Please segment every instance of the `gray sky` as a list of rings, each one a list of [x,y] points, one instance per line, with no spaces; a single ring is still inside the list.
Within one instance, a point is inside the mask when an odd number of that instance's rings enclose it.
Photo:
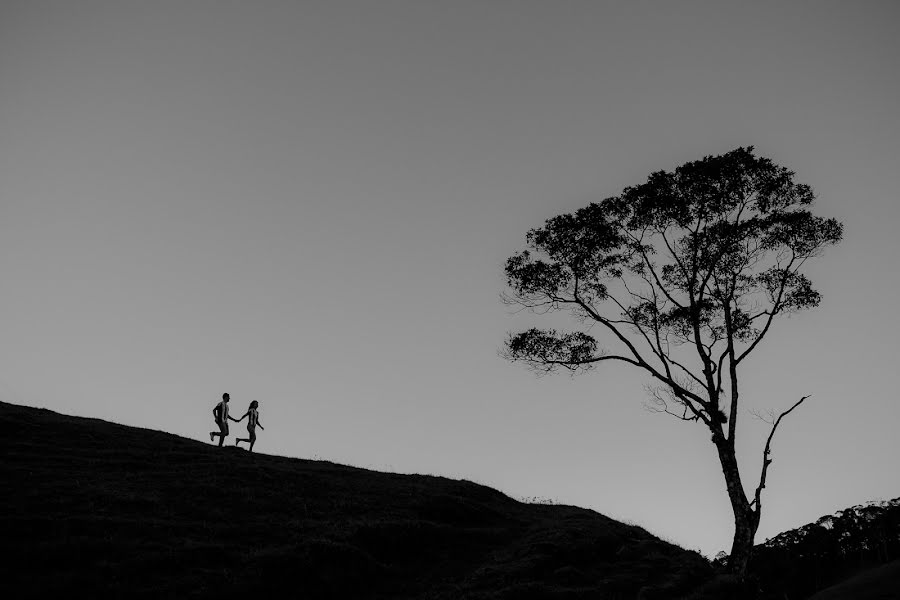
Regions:
[[[900,84],[896,2],[409,2],[3,2],[0,14],[0,400],[171,432],[208,442],[212,405],[227,390],[239,415],[253,398],[260,401],[259,451],[401,472],[429,473],[482,482],[517,497],[541,497],[598,510],[710,555],[730,547],[732,517],[715,453],[703,426],[645,412],[642,375],[615,363],[574,379],[564,375],[540,378],[496,356],[506,334],[543,322],[501,305],[504,259],[522,248],[527,229],[644,180],[649,173],[749,144],[818,191],[817,213],[845,222],[845,239],[807,269],[825,298],[820,308],[783,320],[747,365],[743,386],[746,408],[783,410],[806,393],[814,396],[784,422],[776,438],[759,541],[851,504],[900,495],[896,344],[900,207]],[[747,478],[756,478],[767,426],[744,413],[740,451]]]

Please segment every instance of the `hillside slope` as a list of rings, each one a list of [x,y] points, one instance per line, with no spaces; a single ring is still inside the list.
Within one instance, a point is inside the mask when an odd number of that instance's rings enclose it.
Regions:
[[[439,477],[382,473],[329,463],[254,454],[231,447],[220,448],[165,433],[58,414],[51,411],[0,403],[2,491],[0,495],[0,525],[11,550],[3,562],[0,592],[5,598],[41,598],[78,592],[85,597],[173,598],[232,597],[255,594],[310,598],[522,599],[527,598],[677,598],[709,576],[712,570],[701,556],[661,541],[641,529],[577,507],[522,504],[488,487]]]
[[[846,599],[859,600],[897,600],[900,596],[900,559],[866,570],[812,596],[808,600],[842,600]]]

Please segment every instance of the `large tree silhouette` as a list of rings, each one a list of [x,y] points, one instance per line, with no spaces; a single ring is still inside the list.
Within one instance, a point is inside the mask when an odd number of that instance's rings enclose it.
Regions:
[[[568,311],[583,326],[572,332],[533,329],[508,336],[504,356],[542,371],[585,371],[606,362],[619,362],[641,369],[653,380],[648,406],[683,421],[700,423],[708,429],[718,456],[734,516],[735,529],[728,567],[737,574],[745,574],[762,510],[762,493],[771,459],[771,442],[777,426],[805,397],[771,420],[772,429],[763,449],[763,466],[754,490],[746,491],[734,450],[741,405],[740,378],[743,361],[760,346],[778,316],[817,306],[821,297],[801,270],[805,262],[842,238],[840,222],[815,216],[808,210],[815,198],[810,186],[794,182],[794,173],[754,153],[751,146],[686,164],[670,172],[653,172],[645,183],[625,189],[621,194],[553,218],[527,234],[528,249],[509,258],[505,267],[510,292],[504,294],[505,301],[537,312]]]

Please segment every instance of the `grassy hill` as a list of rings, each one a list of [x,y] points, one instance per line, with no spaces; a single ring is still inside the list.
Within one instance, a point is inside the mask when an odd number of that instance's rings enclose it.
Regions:
[[[618,522],[590,510],[567,506],[523,504],[482,485],[432,476],[383,473],[329,463],[255,454],[231,447],[222,448],[164,433],[60,414],[51,411],[0,403],[0,456],[0,525],[7,548],[0,578],[0,595],[5,598],[89,597],[168,598],[229,598],[251,594],[312,598],[524,599],[533,598],[680,598],[712,575],[711,567],[701,556],[661,541],[640,528]]]
[[[828,588],[812,596],[809,600],[897,600],[900,596],[900,559],[892,562],[865,570],[834,586]]]

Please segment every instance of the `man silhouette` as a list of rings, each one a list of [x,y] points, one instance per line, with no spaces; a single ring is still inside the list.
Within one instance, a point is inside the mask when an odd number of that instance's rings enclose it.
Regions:
[[[229,433],[228,420],[239,421],[229,416],[228,411],[228,405],[230,398],[228,393],[223,393],[223,400],[214,407],[213,412],[214,418],[220,430],[219,432],[210,432],[210,438],[212,442],[219,435],[219,447],[222,447],[225,439]]]

